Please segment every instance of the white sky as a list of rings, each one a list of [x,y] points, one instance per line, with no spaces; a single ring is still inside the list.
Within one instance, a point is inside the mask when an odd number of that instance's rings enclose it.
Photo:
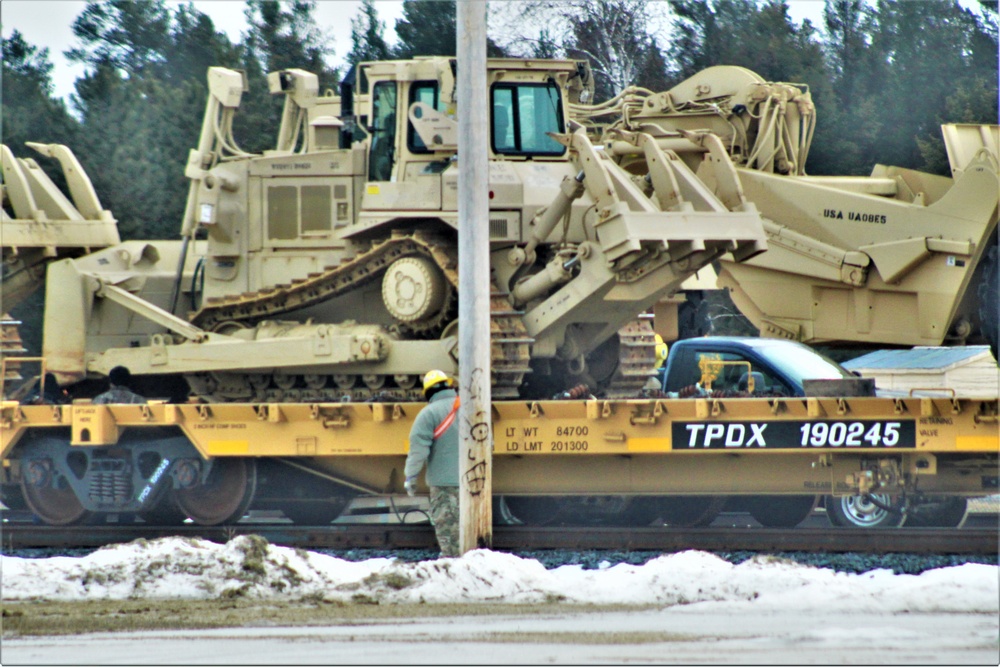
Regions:
[[[268,545],[261,577],[240,576],[250,537],[238,537],[222,545],[199,539],[167,538],[109,546],[82,558],[58,557],[43,559],[0,557],[4,601],[160,598],[215,599],[247,585],[245,597],[296,599],[317,594],[330,601],[350,602],[358,593],[383,603],[456,603],[481,602],[538,603],[561,596],[567,603],[684,606],[692,611],[715,609],[753,613],[821,609],[829,613],[1000,613],[1000,584],[996,565],[970,564],[930,570],[918,575],[894,575],[889,569],[856,574],[840,573],[764,556],[735,565],[707,552],[689,551],[661,556],[641,566],[622,564],[587,571],[576,565],[547,570],[536,560],[480,549],[459,558],[408,563],[385,559],[351,562],[313,552]]]
[[[0,23],[3,37],[8,37],[14,29],[19,30],[30,44],[43,48],[49,48],[49,57],[54,66],[53,80],[56,96],[65,97],[74,92],[73,83],[85,71],[83,65],[70,65],[62,54],[76,44],[71,28],[73,22],[86,6],[85,0],[4,0],[0,4]],[[319,26],[333,36],[334,55],[328,63],[335,66],[342,63],[350,48],[350,19],[357,15],[361,2],[354,0],[318,0],[316,14]],[[192,3],[201,11],[211,17],[217,29],[225,31],[232,41],[238,41],[245,26],[243,11],[245,4],[243,0],[196,0]],[[817,27],[821,26],[822,0],[789,0],[790,16],[797,22],[808,17]],[[395,43],[394,25],[396,19],[402,17],[402,0],[376,0],[376,7],[387,28],[387,41]]]

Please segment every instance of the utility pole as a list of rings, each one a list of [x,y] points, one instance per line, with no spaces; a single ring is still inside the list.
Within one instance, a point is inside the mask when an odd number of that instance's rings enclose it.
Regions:
[[[456,3],[458,114],[458,212],[459,314],[459,382],[461,401],[459,412],[460,542],[462,552],[492,545],[492,464],[489,241],[488,226],[488,155],[486,65],[486,0],[461,0]]]

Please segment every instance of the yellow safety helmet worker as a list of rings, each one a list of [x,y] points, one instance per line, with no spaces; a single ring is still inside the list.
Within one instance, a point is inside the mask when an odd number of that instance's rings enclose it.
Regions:
[[[441,370],[434,369],[426,373],[423,380],[423,391],[425,395],[432,389],[443,383],[449,388],[456,386],[454,380]]]
[[[659,368],[663,366],[668,356],[668,347],[661,336],[659,334],[655,334],[655,339],[656,343],[655,347],[656,357],[656,361],[655,368]]]

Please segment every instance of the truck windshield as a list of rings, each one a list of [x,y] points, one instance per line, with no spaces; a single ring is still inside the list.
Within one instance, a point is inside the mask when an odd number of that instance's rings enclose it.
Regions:
[[[562,155],[566,149],[546,133],[564,133],[563,113],[559,88],[553,84],[530,84],[496,83],[492,89],[492,115],[491,142],[494,153],[510,155]]]
[[[757,350],[765,359],[792,379],[801,386],[803,379],[834,379],[855,377],[836,362],[821,354],[802,345],[785,343],[778,345],[763,345]]]

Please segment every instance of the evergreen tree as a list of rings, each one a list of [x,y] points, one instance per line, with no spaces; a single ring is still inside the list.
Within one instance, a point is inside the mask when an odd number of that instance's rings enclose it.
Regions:
[[[881,0],[876,7],[873,46],[889,73],[879,89],[880,99],[877,120],[879,131],[871,161],[948,173],[939,126],[944,122],[976,122],[995,123],[997,119],[997,53],[996,31],[954,0],[940,0],[933,2],[901,2],[897,0]]]
[[[2,41],[2,62],[0,62],[3,98],[2,113],[3,141],[18,157],[37,157],[36,153],[25,145],[27,141],[65,144],[73,148],[76,141],[77,123],[68,112],[63,100],[53,99],[52,68],[47,47],[41,49],[27,42],[19,31],[14,30],[10,36]],[[38,162],[58,185],[64,185],[64,180],[61,169],[51,161],[42,159]]]
[[[66,52],[68,60],[93,66],[109,65],[129,76],[142,76],[148,69],[160,66],[165,62],[165,53],[169,45],[170,15],[163,0],[89,0],[85,9],[75,20],[72,26],[73,33],[82,43]]]
[[[395,58],[408,59],[418,55],[455,56],[457,51],[456,32],[456,7],[455,0],[403,0],[403,17],[396,20],[395,27],[398,41],[393,54]]]
[[[69,58],[89,65],[88,71],[77,83],[73,101],[80,114],[82,131],[74,149],[88,172],[104,204],[117,217],[122,238],[171,238],[180,228],[188,182],[183,174],[189,150],[197,144],[207,92],[206,71],[211,65],[239,66],[239,52],[223,33],[216,31],[210,19],[188,3],[171,12],[162,1],[128,2],[115,0],[89,3],[72,27],[80,43],[68,52]]]
[[[954,90],[944,102],[944,112],[937,117],[937,123],[996,123],[998,116],[998,42],[997,3],[980,0],[982,11],[978,17],[967,11],[967,20],[976,24],[969,28],[969,45],[964,54],[968,69],[962,79],[955,83]],[[950,166],[940,133],[933,132],[928,136],[916,138],[924,168],[938,173],[950,174]]]
[[[827,35],[824,48],[831,73],[831,83],[834,95],[819,111],[822,129],[830,131],[821,136],[823,143],[814,147],[814,152],[821,157],[813,162],[820,165],[813,173],[864,175],[871,172],[872,161],[867,147],[877,141],[879,130],[878,117],[881,86],[877,82],[888,77],[888,63],[880,59],[871,44],[874,27],[874,9],[864,0],[825,0],[824,19]]]
[[[173,22],[169,33],[170,43],[168,48],[169,58],[169,65],[163,73],[167,80],[178,83],[195,81],[205,82],[208,68],[212,66],[235,68],[241,67],[240,56],[241,50],[232,44],[225,33],[216,29],[210,17],[197,10],[191,2],[178,7],[173,16]]]
[[[384,38],[385,23],[379,20],[377,10],[373,0],[363,0],[360,14],[351,19],[352,30],[351,34],[352,46],[347,58],[348,63],[355,65],[360,62],[386,60],[390,58],[390,50]]]
[[[679,81],[713,65],[735,65],[748,68],[769,81],[800,81],[811,84],[818,83],[817,75],[825,76],[825,62],[816,30],[808,20],[797,26],[789,17],[787,3],[783,0],[772,0],[760,3],[756,0],[670,0],[675,17],[676,37],[672,40],[669,55],[676,64],[675,77]]]
[[[257,58],[266,73],[288,68],[298,68],[317,74],[320,78],[321,87],[333,85],[339,79],[337,70],[326,65],[324,56],[333,56],[332,38],[316,24],[315,13],[316,3],[303,0],[284,2],[277,0],[247,0],[245,13],[249,29],[245,44],[247,57]]]
[[[316,3],[297,0],[282,3],[275,0],[247,0],[245,13],[249,27],[243,47],[243,68],[247,77],[249,92],[244,94],[240,110],[234,123],[234,134],[242,149],[252,152],[273,148],[284,98],[269,93],[266,77],[268,73],[289,68],[298,68],[318,75],[320,95],[327,89],[335,89],[340,77],[338,69],[327,66],[323,55],[332,55],[331,38],[316,24],[315,13]]]
[[[396,20],[395,27],[398,42],[393,51],[393,58],[408,59],[418,56],[455,56],[457,52],[456,26],[457,22],[455,0],[403,0],[403,17]],[[503,57],[507,55],[506,51],[488,36],[487,41],[487,57]]]
[[[598,101],[612,97],[628,86],[634,85],[662,90],[666,83],[666,67],[664,55],[654,37],[654,20],[664,13],[665,8],[642,0],[584,0],[568,3],[552,0],[533,0],[508,8],[501,6],[496,23],[505,23],[502,32],[505,48],[523,57],[546,58],[563,57],[586,60],[590,63],[595,79],[595,96]],[[539,25],[546,26],[537,33],[533,27]]]

